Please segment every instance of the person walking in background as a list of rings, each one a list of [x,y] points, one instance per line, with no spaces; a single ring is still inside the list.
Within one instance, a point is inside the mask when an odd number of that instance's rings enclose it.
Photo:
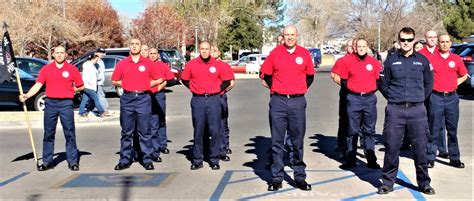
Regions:
[[[83,68],[82,74],[82,78],[84,82],[85,89],[83,94],[79,109],[79,115],[82,117],[87,117],[89,111],[86,111],[86,105],[90,102],[88,101],[92,101],[97,109],[98,114],[99,118],[104,116],[104,110],[101,105],[96,91],[97,89],[97,70],[95,65],[99,59],[99,56],[95,54],[88,55],[87,61],[83,63],[82,70]]]
[[[100,104],[102,107],[104,111],[104,116],[110,116],[112,115],[106,96],[104,88],[103,88],[105,80],[105,65],[102,59],[106,54],[106,52],[104,48],[98,48],[95,53],[99,58],[97,62],[97,71],[98,69],[97,78],[98,78],[97,83],[97,95],[99,99]]]

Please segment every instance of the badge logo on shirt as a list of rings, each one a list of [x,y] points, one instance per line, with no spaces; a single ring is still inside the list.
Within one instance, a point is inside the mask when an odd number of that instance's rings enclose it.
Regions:
[[[146,68],[144,68],[146,67],[142,65],[141,66],[140,65],[138,69],[140,72],[144,72]]]
[[[62,75],[64,78],[68,78],[69,76],[69,72],[67,71],[63,71]]]
[[[213,66],[212,65],[209,69],[209,72],[214,73],[216,72],[216,68]]]
[[[448,64],[450,68],[454,68],[455,66],[455,62],[454,61],[450,61]]]
[[[295,60],[295,62],[299,65],[301,65],[303,62],[303,58],[301,57],[297,57]]]
[[[367,64],[366,67],[366,68],[368,71],[372,71],[373,70],[373,66],[371,64]]]

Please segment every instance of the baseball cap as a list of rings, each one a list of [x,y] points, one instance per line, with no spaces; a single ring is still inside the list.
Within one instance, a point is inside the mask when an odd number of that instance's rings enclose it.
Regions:
[[[103,48],[99,48],[95,51],[97,52],[104,53],[106,53],[106,50]]]

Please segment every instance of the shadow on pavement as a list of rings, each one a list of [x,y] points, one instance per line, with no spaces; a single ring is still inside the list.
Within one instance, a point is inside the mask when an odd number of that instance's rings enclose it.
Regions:
[[[257,136],[248,140],[252,142],[244,145],[250,148],[244,152],[250,154],[255,154],[256,158],[249,162],[242,164],[247,167],[251,167],[254,171],[254,172],[259,178],[268,183],[272,181],[271,176],[271,172],[268,168],[271,161],[270,149],[271,145],[271,138],[262,136]]]
[[[177,151],[176,153],[181,154],[183,154],[187,160],[191,163],[192,163],[193,156],[192,156],[193,140],[188,141],[192,144],[186,145],[184,146],[182,150]]]
[[[56,165],[60,164],[61,162],[66,160],[66,152],[60,152],[55,154],[52,156],[56,158],[53,159],[53,164]],[[25,160],[29,160],[34,158],[33,152],[31,152],[24,155],[18,157],[11,161],[11,162],[15,162]],[[89,155],[92,153],[78,150],[78,162],[80,165],[80,160],[82,156]],[[43,158],[38,158],[38,160],[41,160]]]
[[[121,182],[122,186],[121,193],[121,201],[125,201],[129,200],[130,196],[130,189],[133,185],[134,184],[133,177],[131,176],[124,176]]]
[[[317,140],[309,145],[317,148],[312,151],[317,152],[324,154],[327,157],[338,162],[342,163],[341,156],[340,152],[334,150],[337,145],[337,138],[332,136],[327,136],[323,134],[315,134],[308,138]],[[383,184],[380,182],[381,176],[381,171],[372,169],[366,167],[364,162],[358,159],[357,160],[358,165],[354,168],[347,170],[352,172],[361,180],[369,183],[376,188],[377,188]],[[357,155],[362,155],[361,153]]]

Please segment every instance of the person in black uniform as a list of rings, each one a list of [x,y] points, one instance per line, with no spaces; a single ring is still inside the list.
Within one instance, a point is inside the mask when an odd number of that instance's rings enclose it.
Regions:
[[[401,46],[400,50],[386,59],[383,70],[378,81],[378,88],[388,102],[385,111],[385,119],[383,133],[385,152],[382,174],[383,185],[378,188],[378,194],[387,194],[393,190],[393,186],[395,182],[399,164],[399,155],[403,137],[408,137],[413,151],[418,185],[420,191],[426,194],[432,195],[436,193],[430,185],[431,180],[428,174],[428,163],[426,155],[426,147],[428,131],[428,123],[424,101],[431,93],[433,86],[433,74],[431,66],[427,58],[413,50],[413,46],[415,38],[415,31],[409,27],[405,27],[400,30],[398,35]]]

